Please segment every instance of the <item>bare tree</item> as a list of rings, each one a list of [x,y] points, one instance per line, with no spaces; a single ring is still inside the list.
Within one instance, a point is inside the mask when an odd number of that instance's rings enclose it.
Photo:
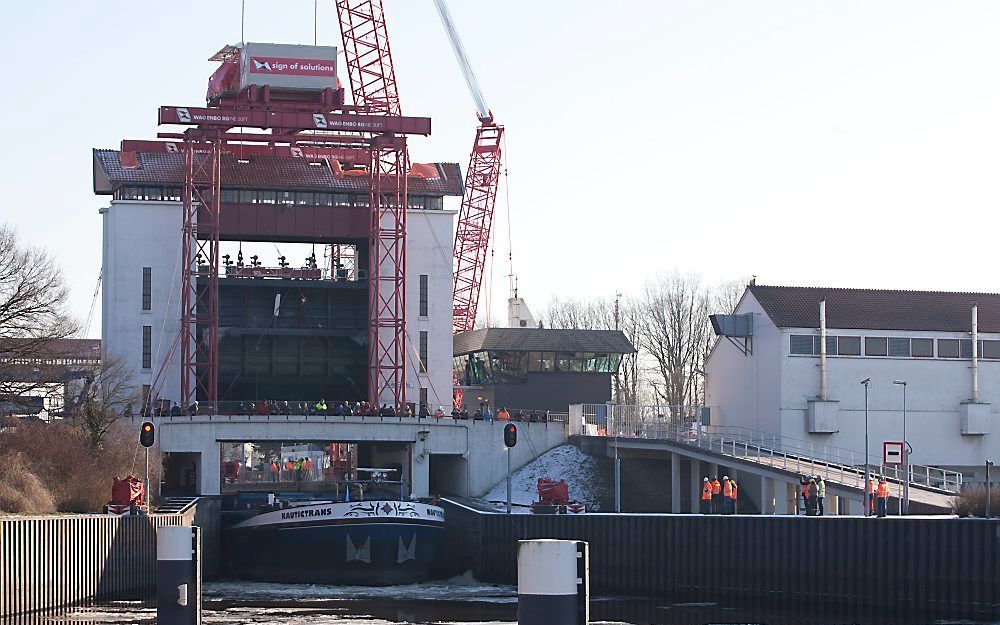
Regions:
[[[49,254],[42,249],[22,243],[13,227],[0,224],[0,367],[6,370],[0,373],[0,395],[14,396],[32,392],[46,385],[45,381],[24,375],[25,367],[32,368],[44,354],[46,348],[55,340],[70,337],[78,328],[68,313],[67,301],[69,292],[61,271]]]
[[[659,398],[669,405],[697,405],[701,400],[702,384],[701,380],[705,345],[711,328],[708,322],[709,299],[697,275],[675,273],[667,275],[659,275],[649,280],[644,288],[639,315],[639,342],[654,362],[658,380],[654,387]]]
[[[77,426],[85,435],[94,448],[101,448],[107,435],[122,415],[131,413],[133,408],[141,399],[141,394],[134,385],[132,371],[123,361],[104,352],[99,367],[88,375],[81,391],[67,411]]]

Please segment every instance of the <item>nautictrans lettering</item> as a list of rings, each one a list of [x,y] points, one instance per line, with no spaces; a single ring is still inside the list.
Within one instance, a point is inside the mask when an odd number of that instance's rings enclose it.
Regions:
[[[281,513],[281,519],[283,520],[315,517],[332,515],[332,508],[324,508],[322,509],[309,509],[286,511]]]

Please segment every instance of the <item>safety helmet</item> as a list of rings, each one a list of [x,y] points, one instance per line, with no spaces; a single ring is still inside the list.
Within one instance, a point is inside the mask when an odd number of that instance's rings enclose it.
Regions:
[[[706,477],[704,478],[703,479],[704,482],[708,482],[710,478]]]
[[[727,475],[723,477],[724,480],[728,480],[729,479],[728,475]]]

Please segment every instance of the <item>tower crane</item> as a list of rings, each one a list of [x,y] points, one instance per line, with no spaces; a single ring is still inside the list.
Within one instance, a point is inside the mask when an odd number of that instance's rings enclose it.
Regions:
[[[465,80],[475,103],[479,122],[466,175],[465,190],[459,214],[454,249],[455,260],[453,329],[455,333],[474,330],[480,292],[486,263],[502,160],[501,150],[504,126],[496,124],[469,61],[445,0],[433,0],[437,9]]]

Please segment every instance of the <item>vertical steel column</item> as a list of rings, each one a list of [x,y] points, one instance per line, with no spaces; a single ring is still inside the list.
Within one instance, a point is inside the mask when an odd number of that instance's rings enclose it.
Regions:
[[[372,402],[392,404],[398,410],[405,409],[406,345],[405,316],[406,265],[407,154],[405,138],[391,135],[380,135],[372,140],[371,188],[370,203],[371,209],[369,287],[369,395]]]
[[[214,411],[217,398],[218,297],[221,176],[221,157],[220,140],[217,134],[196,149],[199,141],[188,138],[185,154],[185,180],[182,195],[183,219],[182,248],[181,328],[180,337],[181,361],[181,405],[185,409],[198,399],[207,410]]]
[[[474,330],[481,285],[487,256],[502,159],[502,139],[504,128],[493,124],[482,124],[478,129],[465,179],[465,192],[458,217],[455,244],[454,307],[454,333]]]

